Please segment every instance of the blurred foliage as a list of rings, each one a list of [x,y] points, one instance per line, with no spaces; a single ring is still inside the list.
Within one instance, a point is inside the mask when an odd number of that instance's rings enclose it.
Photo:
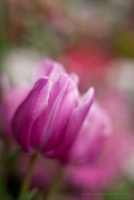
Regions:
[[[28,192],[19,199],[20,200],[32,200],[37,193],[37,191],[38,190],[34,189],[33,190]]]
[[[103,198],[104,196],[104,200],[120,200],[120,199],[124,200],[133,199],[134,194],[133,191],[134,186],[134,182],[129,180],[126,178],[124,178],[123,182],[121,184],[117,185],[115,183],[114,187],[104,192],[109,195],[104,195]]]
[[[134,51],[133,36],[134,38],[133,21],[130,17],[133,12],[132,2],[130,0],[126,5],[126,10],[124,13],[125,2],[119,3],[104,0],[100,2],[94,1],[88,0],[90,1],[78,1],[56,0],[55,2],[46,0],[44,1],[40,0],[34,1],[17,1],[19,0],[12,1],[6,0],[0,2],[0,23],[1,27],[0,38],[0,54],[9,49],[12,45],[23,46],[30,46],[45,54],[50,56],[55,57],[63,50],[75,43],[89,43],[89,46],[94,47],[93,48],[97,46],[103,50],[104,45],[110,47],[112,52],[120,53],[119,55],[134,57]],[[123,28],[125,24],[127,29],[122,31],[122,26]],[[116,28],[117,26],[119,30],[115,32]],[[80,11],[81,15],[78,15]],[[98,28],[100,30],[98,33]]]
[[[0,35],[0,58],[1,56],[1,55],[4,51],[8,45],[8,43],[4,37],[4,32],[3,28],[4,24],[4,19],[5,15],[3,2],[1,0],[0,2],[0,28],[1,26]]]
[[[117,32],[115,36],[113,41],[114,47],[117,53],[121,55],[129,57],[133,57],[134,59],[134,31],[124,30],[120,31],[119,33]]]

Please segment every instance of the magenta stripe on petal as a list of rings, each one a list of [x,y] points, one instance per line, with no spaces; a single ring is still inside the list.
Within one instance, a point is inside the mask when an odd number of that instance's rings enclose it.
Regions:
[[[89,92],[89,96],[87,102],[86,100],[85,104],[81,105],[73,110],[73,111],[70,117],[67,128],[65,135],[62,140],[61,143],[58,148],[53,151],[51,151],[45,154],[48,157],[55,157],[59,156],[64,155],[64,151],[65,153],[69,147],[70,149],[70,147],[75,139],[88,113],[93,102],[94,98],[94,90],[92,87]]]
[[[78,93],[77,88],[75,83],[69,76],[65,75],[61,75],[58,81],[53,84],[51,89],[50,94],[48,105],[48,106],[45,111],[41,114],[34,124],[32,129],[32,133],[31,144],[34,148],[41,149],[39,150],[45,152],[56,147],[59,142],[63,136],[64,136],[68,120],[72,111],[78,104]],[[36,130],[38,131],[38,135],[37,137]]]
[[[13,119],[12,124],[13,133],[16,139],[23,149],[24,150],[28,152],[30,151],[30,146],[29,141],[31,132],[31,128],[35,120],[46,107],[47,107],[48,103],[49,94],[50,88],[50,82],[48,78],[45,77],[38,80],[31,91],[23,102],[19,107],[16,112]]]

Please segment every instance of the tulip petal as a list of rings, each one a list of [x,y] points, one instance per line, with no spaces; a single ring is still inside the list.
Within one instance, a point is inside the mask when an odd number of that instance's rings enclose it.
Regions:
[[[103,145],[104,140],[109,133],[111,133],[110,128],[111,126],[109,117],[97,104],[93,104],[89,112],[77,137],[70,150],[69,155],[70,162],[73,162],[81,164],[86,162],[95,158],[100,151]]]
[[[91,88],[88,93],[89,95],[88,100],[84,103],[86,104],[81,105],[73,110],[73,111],[70,117],[67,128],[66,133],[64,137],[61,142],[60,146],[54,150],[47,153],[46,156],[49,157],[58,157],[62,156],[65,158],[60,159],[64,162],[65,159],[65,163],[67,158],[64,157],[65,156],[64,153],[70,148],[76,137],[76,136],[80,130],[83,123],[88,113],[93,102],[94,96],[94,90],[95,89]]]
[[[46,152],[56,147],[59,143],[64,135],[69,117],[72,111],[78,104],[78,94],[77,87],[75,83],[69,76],[65,75],[61,75],[58,81],[53,84],[50,92],[50,96],[47,108],[46,109],[39,117],[34,124],[32,130],[31,144],[33,148],[35,148],[41,151],[42,152]],[[38,132],[38,137],[36,137],[36,129]]]
[[[69,76],[74,80],[77,85],[79,84],[79,78],[77,74],[73,73],[69,74]]]
[[[31,148],[29,143],[31,130],[33,123],[35,120],[40,114],[47,106],[48,102],[50,87],[50,82],[48,78],[45,77],[38,80],[31,91],[23,102],[19,107],[16,112],[13,119],[12,124],[13,133],[16,139],[23,149],[24,150],[28,152],[31,151]]]
[[[40,77],[45,76],[49,77],[50,80],[54,82],[57,81],[60,76],[61,75],[65,73],[65,71],[63,67],[58,63],[54,61],[49,59],[44,59],[46,60],[42,60],[37,66],[36,71],[36,75],[35,73],[36,79],[42,78]]]

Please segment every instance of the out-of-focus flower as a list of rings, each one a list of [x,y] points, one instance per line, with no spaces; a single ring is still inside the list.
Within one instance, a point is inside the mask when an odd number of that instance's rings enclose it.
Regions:
[[[102,107],[110,114],[114,130],[114,131],[119,132],[132,132],[133,130],[133,120],[132,115],[133,107],[131,107],[131,100],[129,96],[124,94],[123,92],[120,92],[111,87],[103,87],[103,90],[99,91],[98,94],[98,99]]]
[[[90,192],[97,191],[101,191],[114,184],[117,180],[122,182],[122,178],[125,174],[129,177],[132,172],[130,169],[132,169],[133,164],[129,161],[132,159],[134,139],[132,132],[133,132],[131,112],[130,113],[129,102],[126,96],[112,88],[108,87],[103,89],[98,96],[99,102],[104,109],[110,114],[112,122],[113,127],[113,133],[104,141],[102,149],[92,162],[87,163],[87,165],[67,168],[67,172],[66,179],[68,183],[75,187],[82,188],[80,189],[86,191]]]
[[[105,141],[102,152],[96,158],[95,162],[90,163],[90,162],[85,165],[75,166],[76,167],[72,166],[66,168],[66,172],[64,177],[64,181],[70,185],[77,188],[77,187],[83,191],[92,192],[104,191],[102,190],[111,186],[115,183],[116,180],[120,180],[124,173],[124,165],[126,161],[129,154],[132,153],[133,149],[133,144],[134,140],[133,135],[126,133],[115,133],[108,137]]]
[[[78,45],[80,46],[76,47],[78,46],[70,48],[64,51],[59,58],[65,66],[66,67],[68,72],[76,72],[80,78],[80,89],[82,92],[86,90],[89,86],[90,85],[94,83],[96,84],[102,80],[103,80],[106,75],[108,70],[109,70],[109,64],[111,61],[111,57],[107,52],[107,54],[104,52],[100,52],[100,50],[96,50],[94,51],[89,49],[88,47]]]
[[[28,90],[26,87],[20,86],[19,85],[13,86],[11,87],[10,85],[4,76],[2,78],[1,76],[2,83],[1,81],[2,96],[0,104],[0,119],[1,125],[2,130],[5,134],[10,136],[12,132],[11,127],[11,121],[14,114],[17,108],[22,102],[25,98],[27,94]]]
[[[134,150],[133,146],[134,142],[133,131],[133,115],[132,117],[133,111],[132,100],[131,96],[127,95],[130,93],[125,94],[122,90],[115,90],[115,88],[111,87],[107,87],[100,91],[99,90],[98,98],[100,103],[103,108],[107,110],[111,117],[114,133],[109,139],[106,146],[105,147],[105,151],[108,150],[108,155],[110,149],[111,155],[112,156],[106,155],[111,158],[111,161],[107,159],[107,169],[110,168],[109,166],[111,165],[111,172],[113,169],[113,178],[110,180],[117,178],[121,175],[123,174],[129,178],[133,179],[132,171],[133,165],[133,156]],[[110,173],[106,175],[106,180],[109,176],[110,178]],[[117,75],[119,71],[117,69]],[[116,77],[115,82],[117,78]]]
[[[75,78],[66,74],[62,68],[62,67],[50,60],[46,60],[41,63],[37,66],[39,67],[37,77],[39,77],[46,74],[50,79],[46,77],[41,78],[37,81],[35,85],[27,97],[19,107],[16,112],[13,119],[13,131],[16,141],[19,143],[23,150],[27,152],[39,151],[45,156],[51,158],[57,158],[63,162],[75,161],[78,159],[84,159],[81,157],[86,156],[89,160],[88,152],[91,150],[94,155],[95,150],[91,141],[99,143],[98,141],[102,142],[101,139],[107,135],[107,126],[109,126],[109,120],[101,110],[97,107],[92,106],[94,95],[94,89],[89,89],[87,93],[81,97],[79,95]],[[69,152],[69,148],[74,145],[74,153],[78,143],[78,148],[82,148],[84,139],[81,140],[82,144],[80,144],[80,138],[85,138],[85,134],[87,137],[87,144],[83,150],[82,154],[78,150],[78,156],[76,159],[66,156],[66,152]],[[75,157],[75,152],[73,156]],[[78,136],[78,140],[76,139]],[[88,149],[88,145],[90,146]]]

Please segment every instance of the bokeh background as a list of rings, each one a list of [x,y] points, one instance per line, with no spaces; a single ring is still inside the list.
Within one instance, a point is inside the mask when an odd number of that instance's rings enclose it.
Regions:
[[[0,72],[6,74],[9,78],[11,84],[19,84],[24,82],[28,84],[31,80],[31,75],[33,67],[43,58],[51,58],[62,63],[68,73],[76,72],[80,78],[79,87],[81,94],[85,92],[90,86],[94,86],[96,93],[96,100],[99,101],[103,108],[107,110],[111,116],[113,125],[113,134],[108,140],[104,146],[103,151],[94,163],[89,163],[85,166],[67,166],[64,173],[61,185],[62,187],[59,199],[96,199],[94,200],[102,199],[106,200],[117,199],[134,199],[134,0],[128,0],[54,0],[0,0]],[[50,181],[57,164],[50,161],[43,161],[39,157],[40,166],[36,165],[31,187],[39,187],[41,191],[45,191],[45,187]],[[6,173],[7,180],[6,186],[15,197],[16,194],[15,189],[20,182],[26,169],[28,157],[21,152],[21,156],[14,162],[15,174],[10,174]],[[88,195],[91,193],[95,193],[95,195]],[[23,161],[24,165],[20,166]],[[97,194],[99,191],[101,195]]]

